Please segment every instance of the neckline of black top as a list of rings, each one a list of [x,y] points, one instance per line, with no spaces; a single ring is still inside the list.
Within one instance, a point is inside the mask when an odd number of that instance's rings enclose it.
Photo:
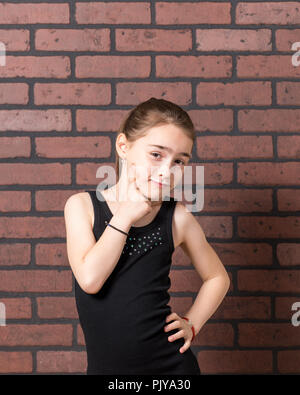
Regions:
[[[163,200],[161,206],[153,220],[150,223],[143,226],[131,226],[130,230],[129,231],[130,233],[133,229],[134,232],[144,231],[152,228],[157,225],[156,224],[162,214],[164,208],[166,204],[167,200]],[[111,218],[113,215],[106,200],[100,190],[97,191],[99,192],[102,197],[102,201],[104,204],[104,208],[106,212],[107,215]]]

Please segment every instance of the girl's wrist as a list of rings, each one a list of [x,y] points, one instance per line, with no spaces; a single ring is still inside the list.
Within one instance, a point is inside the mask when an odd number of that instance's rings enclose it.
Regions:
[[[121,229],[127,233],[128,233],[132,225],[131,226],[131,221],[125,214],[124,216],[124,212],[120,212],[122,211],[118,209],[109,222],[113,225],[120,228]]]
[[[191,341],[192,342],[194,340],[195,336],[195,329],[193,325],[193,324],[189,318],[182,316],[181,318],[185,319],[188,323],[192,330],[193,334]]]

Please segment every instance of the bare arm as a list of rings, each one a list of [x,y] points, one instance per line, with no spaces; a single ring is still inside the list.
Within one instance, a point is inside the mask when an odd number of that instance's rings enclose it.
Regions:
[[[185,315],[186,317],[190,318],[195,328],[195,332],[198,333],[207,320],[211,317],[221,303],[227,292],[230,286],[230,278],[218,256],[206,239],[205,235],[200,225],[193,215],[186,209],[184,205],[180,205],[179,219],[183,236],[183,240],[180,246],[183,250],[190,258],[203,283],[196,298],[194,303]]]
[[[68,257],[71,268],[76,279],[81,288],[87,293],[93,294],[98,292],[112,272],[118,262],[126,241],[126,235],[108,226],[106,227],[98,241],[96,241],[93,233],[91,220],[82,193],[78,193],[69,197],[64,208],[64,214],[66,230],[66,240]],[[131,226],[131,221],[118,210],[110,221],[111,224],[127,233]]]

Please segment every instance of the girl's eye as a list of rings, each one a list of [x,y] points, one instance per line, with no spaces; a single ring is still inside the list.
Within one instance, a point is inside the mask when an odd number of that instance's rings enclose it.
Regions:
[[[181,165],[184,165],[184,162],[181,160],[178,161],[181,162]]]
[[[159,154],[161,153],[153,152],[151,154],[154,158],[158,158],[156,155],[162,156]],[[182,166],[183,164],[184,166],[184,161],[180,160],[178,160]]]
[[[158,157],[154,155],[161,155],[159,153],[155,152],[151,153],[151,155],[155,157],[156,158]]]

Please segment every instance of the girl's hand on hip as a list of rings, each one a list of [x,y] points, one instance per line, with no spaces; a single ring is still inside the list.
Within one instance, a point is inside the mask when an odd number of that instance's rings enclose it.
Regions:
[[[190,347],[192,338],[193,336],[193,332],[190,326],[186,320],[180,317],[177,313],[174,312],[165,318],[167,323],[171,321],[174,321],[164,327],[164,331],[167,332],[173,329],[179,328],[178,332],[168,337],[168,341],[173,341],[183,337],[185,341],[184,345],[180,348],[179,352],[182,353],[184,352]]]

